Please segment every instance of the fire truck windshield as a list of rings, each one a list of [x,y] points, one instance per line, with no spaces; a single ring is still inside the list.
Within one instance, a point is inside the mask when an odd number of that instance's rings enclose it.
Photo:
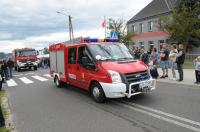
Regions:
[[[31,56],[31,55],[35,56],[36,55],[36,51],[34,50],[20,50],[22,51],[18,51],[18,56]]]
[[[103,61],[110,60],[116,61],[121,60],[134,59],[134,57],[130,50],[123,44],[117,44],[109,43],[111,44],[106,43],[108,44],[103,44],[89,45],[88,48],[90,51],[93,57],[94,58],[99,61]]]

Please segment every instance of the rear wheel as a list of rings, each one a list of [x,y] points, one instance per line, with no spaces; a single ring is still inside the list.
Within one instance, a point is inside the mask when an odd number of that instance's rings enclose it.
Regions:
[[[99,103],[102,103],[106,101],[106,97],[104,92],[100,84],[95,82],[95,83],[92,84],[91,89],[91,93],[94,100]]]

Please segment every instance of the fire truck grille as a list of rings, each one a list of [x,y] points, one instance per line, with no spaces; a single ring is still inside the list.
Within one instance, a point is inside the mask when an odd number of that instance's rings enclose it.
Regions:
[[[125,76],[125,81],[129,83],[132,83],[145,80],[149,79],[149,75],[147,71],[143,71],[143,72],[132,73],[128,73],[124,74]]]

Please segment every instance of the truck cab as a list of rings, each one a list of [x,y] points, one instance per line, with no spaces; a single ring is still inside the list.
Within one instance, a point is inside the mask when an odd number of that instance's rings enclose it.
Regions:
[[[132,96],[154,90],[156,87],[156,82],[151,76],[149,72],[148,68],[144,63],[139,60],[135,60],[132,53],[124,44],[116,42],[100,42],[97,40],[91,42],[91,38],[89,42],[85,39],[84,41],[76,44],[56,44],[50,46],[50,66],[51,74],[57,87],[60,87],[63,83],[67,83],[81,88],[86,90],[90,92],[93,98],[96,102],[104,102],[108,98],[117,98],[126,97],[130,98]]]
[[[15,70],[17,71],[21,71],[23,69],[28,69],[37,70],[37,61],[36,50],[31,48],[25,48],[21,49],[17,49],[13,50],[13,58],[15,65]]]

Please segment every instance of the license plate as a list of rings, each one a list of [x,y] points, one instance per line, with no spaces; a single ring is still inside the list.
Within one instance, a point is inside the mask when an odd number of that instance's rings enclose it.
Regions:
[[[146,82],[141,82],[139,85],[140,88],[145,89],[149,89],[151,86],[151,81],[144,81]]]

